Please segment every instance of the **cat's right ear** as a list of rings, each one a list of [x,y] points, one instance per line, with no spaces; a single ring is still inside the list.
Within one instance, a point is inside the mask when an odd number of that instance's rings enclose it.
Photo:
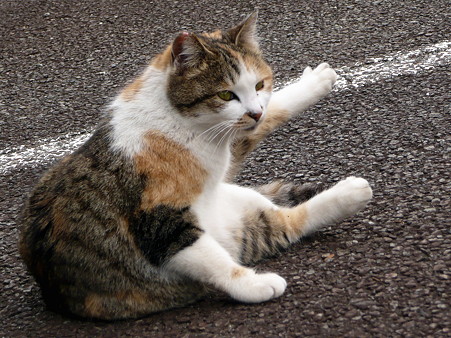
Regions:
[[[236,44],[238,46],[247,48],[255,51],[259,51],[259,47],[258,40],[256,34],[256,25],[258,13],[257,10],[251,14],[242,22],[238,25],[228,30],[226,34],[232,43]]]
[[[172,44],[172,60],[173,64],[177,69],[183,73],[184,71],[189,69],[197,67],[207,53],[213,53],[208,50],[199,38],[194,34],[186,32],[181,32],[175,39]]]

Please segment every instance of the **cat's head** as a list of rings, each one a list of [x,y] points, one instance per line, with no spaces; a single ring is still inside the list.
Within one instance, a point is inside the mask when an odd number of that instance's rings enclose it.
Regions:
[[[237,26],[225,31],[218,31],[211,33],[196,34],[184,32],[180,33],[164,53],[154,61],[155,66],[166,68],[169,74],[167,91],[168,99],[180,114],[188,118],[203,129],[218,125],[241,131],[253,130],[263,120],[271,94],[273,85],[272,73],[271,69],[263,59],[255,34],[256,28],[256,12]]]

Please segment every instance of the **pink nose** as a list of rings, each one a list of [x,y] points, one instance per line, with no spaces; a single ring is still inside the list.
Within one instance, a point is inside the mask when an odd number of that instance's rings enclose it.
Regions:
[[[262,115],[262,112],[247,112],[246,115],[250,117],[256,121],[257,122],[258,122]]]

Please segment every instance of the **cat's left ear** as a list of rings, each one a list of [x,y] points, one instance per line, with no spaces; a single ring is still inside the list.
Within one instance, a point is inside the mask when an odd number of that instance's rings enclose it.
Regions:
[[[173,63],[179,70],[184,71],[191,68],[195,68],[203,59],[207,54],[213,54],[202,42],[195,34],[190,33],[186,32],[182,32],[177,36],[172,45],[172,59]]]
[[[238,25],[230,29],[226,32],[226,36],[230,39],[232,43],[250,50],[259,51],[259,46],[256,34],[257,10],[251,14],[242,22]]]

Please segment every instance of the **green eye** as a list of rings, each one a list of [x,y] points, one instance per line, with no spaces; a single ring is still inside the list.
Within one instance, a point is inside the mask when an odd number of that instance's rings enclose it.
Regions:
[[[256,91],[257,91],[261,90],[264,86],[264,81],[261,81],[257,83],[255,87]]]
[[[233,92],[226,90],[224,91],[222,91],[217,94],[222,100],[226,101],[230,101],[236,98],[236,96]]]

